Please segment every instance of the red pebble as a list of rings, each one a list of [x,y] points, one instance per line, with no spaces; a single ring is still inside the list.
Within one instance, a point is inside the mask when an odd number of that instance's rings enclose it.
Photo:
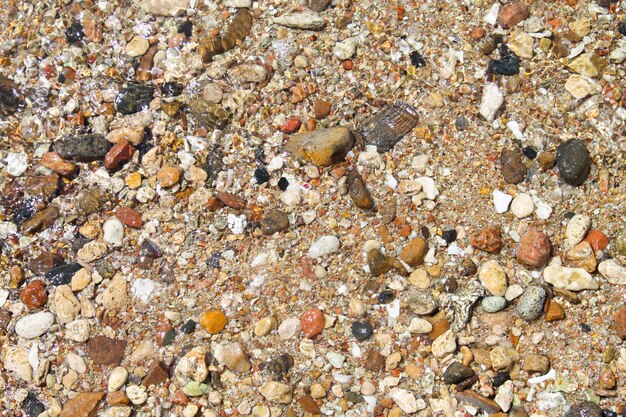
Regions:
[[[298,118],[294,117],[293,118],[287,119],[285,123],[280,127],[281,132],[288,134],[297,131],[301,126],[301,122]]]
[[[324,328],[325,322],[323,313],[318,309],[313,307],[306,311],[302,316],[300,321],[302,330],[306,338],[311,338],[321,333]]]
[[[618,338],[619,336],[622,340],[626,340],[626,307],[624,307],[617,311],[615,315],[615,325]]]
[[[591,246],[594,252],[601,250],[605,250],[608,245],[609,241],[607,236],[603,232],[594,229],[590,231],[587,235],[584,240],[588,242]]]
[[[351,60],[345,60],[342,65],[345,70],[349,70],[348,71],[353,69],[353,61]]]
[[[22,289],[20,293],[20,297],[23,303],[31,310],[37,309],[45,305],[47,299],[47,295],[44,283],[40,280],[36,280],[31,282]]]
[[[128,207],[121,207],[117,209],[115,214],[118,219],[127,226],[134,227],[138,228],[142,226],[142,218],[140,213],[136,210],[132,208]]]
[[[546,264],[551,252],[551,245],[548,237],[544,233],[537,229],[530,229],[520,239],[517,251],[517,260],[528,267],[533,268],[541,268]]]
[[[135,150],[129,142],[124,139],[121,139],[112,147],[106,155],[104,159],[104,164],[105,168],[110,169],[114,169],[118,167],[121,163],[129,159],[133,154]]]

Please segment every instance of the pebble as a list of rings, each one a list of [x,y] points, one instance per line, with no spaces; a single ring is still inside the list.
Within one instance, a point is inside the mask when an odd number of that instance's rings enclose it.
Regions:
[[[546,264],[551,252],[551,245],[547,236],[542,232],[537,229],[533,228],[522,235],[518,244],[516,259],[521,263],[531,268],[541,268]]]
[[[166,164],[158,171],[157,176],[157,180],[162,187],[166,188],[171,187],[178,183],[182,174],[182,170],[177,166],[170,164]]]
[[[285,340],[293,338],[297,334],[299,333],[301,329],[300,324],[300,320],[296,318],[288,318],[281,322],[278,328],[278,333],[281,339]]]
[[[498,389],[497,394],[495,398],[495,402],[499,405],[503,412],[507,413],[510,409],[513,401],[514,393],[514,385],[512,381],[508,380],[503,383]]]
[[[601,275],[611,284],[616,285],[626,285],[626,267],[621,264],[618,260],[614,259],[609,259],[601,262],[598,266],[598,270]]]
[[[403,412],[409,414],[416,413],[419,409],[414,395],[410,392],[406,390],[398,388],[394,388],[389,391],[389,396],[397,405]]]
[[[289,229],[289,218],[287,213],[283,211],[277,210],[269,210],[265,215],[261,223],[261,231],[266,235],[272,235],[279,232]]]
[[[149,387],[152,385],[158,385],[163,382],[167,381],[169,378],[169,372],[167,367],[161,362],[157,360],[153,360],[150,365],[142,382],[142,386]]]
[[[34,339],[46,333],[54,323],[54,316],[49,312],[45,311],[24,316],[17,321],[15,325],[15,331],[18,336],[27,339]]]
[[[626,306],[616,311],[614,320],[615,322],[615,327],[617,336],[623,340],[626,340]]]
[[[507,45],[511,50],[516,55],[522,58],[531,59],[534,54],[533,48],[534,42],[534,38],[525,32],[520,29],[512,33],[508,38]]]
[[[308,253],[308,257],[316,259],[335,252],[339,250],[341,245],[340,240],[336,236],[328,235],[320,238],[310,246]]]
[[[570,268],[556,265],[552,265],[545,268],[543,272],[543,276],[545,281],[557,288],[571,291],[596,290],[600,287],[597,282],[588,272],[581,268]]]
[[[54,151],[64,159],[80,162],[88,162],[98,160],[102,160],[110,149],[112,145],[107,141],[103,135],[93,134],[82,135],[66,136],[58,142],[53,145]]]
[[[526,177],[527,169],[523,162],[521,152],[510,149],[506,149],[501,152],[500,160],[501,168],[503,176],[506,182],[510,184],[517,184],[523,181]]]
[[[122,141],[126,141],[132,145],[137,146],[141,144],[144,138],[144,129],[140,127],[126,127],[115,129],[109,132],[106,136],[107,141],[116,144]]]
[[[457,384],[473,376],[474,372],[470,367],[463,364],[455,361],[450,364],[443,372],[443,379],[444,383],[449,385],[453,384]]]
[[[596,403],[589,401],[584,401],[571,407],[564,417],[607,417],[605,413]]]
[[[324,327],[325,322],[323,313],[319,309],[315,308],[309,308],[301,317],[300,322],[300,326],[306,338],[312,338],[317,335],[321,333],[325,326]]]
[[[527,372],[531,373],[536,372],[542,375],[546,374],[550,369],[550,361],[548,357],[543,355],[535,354],[530,354],[525,357],[523,363],[522,369]]]
[[[54,295],[54,302],[56,315],[59,322],[64,324],[72,321],[77,317],[81,310],[81,305],[79,300],[75,296],[69,285],[61,285],[56,288]]]
[[[129,385],[126,389],[126,394],[132,404],[137,405],[141,405],[145,403],[148,399],[148,394],[145,387],[137,385]]]
[[[104,308],[108,310],[121,310],[126,304],[128,296],[128,285],[125,277],[121,274],[115,274],[107,286],[102,294],[101,302]]]
[[[125,357],[124,353],[127,345],[127,341],[114,339],[104,336],[96,336],[88,341],[87,345],[87,349],[89,356],[96,365],[119,365]]]
[[[358,133],[366,145],[375,146],[378,153],[384,153],[390,150],[408,133],[418,124],[418,111],[408,103],[399,100],[392,103],[387,104],[378,112],[361,122],[358,126]]]
[[[557,302],[553,300],[550,300],[548,310],[545,317],[546,321],[550,322],[562,320],[565,318],[565,312],[562,306]]]
[[[226,344],[222,349],[221,356],[218,360],[227,367],[226,368],[234,372],[240,373],[247,372],[252,366],[241,344],[237,342]],[[215,352],[216,359],[218,357],[217,352]]]
[[[517,312],[521,318],[527,321],[531,321],[537,319],[543,311],[543,308],[547,295],[546,291],[540,286],[529,286],[519,298],[516,308]]]
[[[427,320],[420,317],[414,317],[409,324],[408,329],[409,333],[420,334],[426,334],[430,333],[433,329],[433,325]]]
[[[594,252],[603,251],[606,249],[609,243],[608,237],[602,232],[598,230],[590,230],[584,240],[588,242],[591,246]]]
[[[497,296],[504,296],[507,288],[507,278],[503,267],[499,264],[497,260],[490,260],[482,265],[478,273],[479,279],[480,281],[491,294]]]
[[[122,139],[117,142],[106,154],[104,160],[104,165],[106,169],[113,170],[117,168],[124,162],[130,159],[133,154],[135,150],[126,140]]]
[[[190,2],[189,0],[138,0],[137,3],[147,14],[152,14],[160,16],[178,16],[185,12],[189,8]]]
[[[432,344],[432,351],[433,355],[437,358],[442,358],[447,355],[454,352],[457,349],[456,336],[452,330],[448,330],[438,337]]]
[[[503,104],[504,102],[504,96],[497,85],[492,82],[486,82],[483,90],[483,94],[479,108],[479,112],[482,117],[489,122],[493,122],[496,114]]]
[[[268,402],[283,404],[288,404],[292,402],[292,389],[289,385],[275,381],[268,381],[258,390]]]
[[[209,385],[195,381],[190,381],[184,386],[182,390],[185,395],[192,397],[197,397],[208,394],[213,391]]]
[[[148,85],[142,84],[131,84],[119,92],[114,101],[116,110],[122,114],[133,114],[148,109],[149,105],[153,98],[154,92],[154,88]]]
[[[118,390],[125,384],[128,377],[128,371],[124,367],[118,366],[112,370],[109,376],[107,384],[107,392],[113,392]]]
[[[356,47],[358,43],[357,38],[351,37],[337,43],[332,53],[339,59],[343,61],[349,59],[354,55],[356,51]]]
[[[505,308],[507,304],[507,299],[503,297],[499,296],[490,296],[483,298],[481,302],[481,306],[485,312],[490,313],[495,313]]]
[[[28,393],[28,394],[21,407],[24,413],[25,417],[37,417],[41,414],[46,410],[46,406],[40,401],[37,398],[33,393]]]
[[[59,153],[55,152],[46,152],[41,158],[39,162],[41,165],[47,168],[64,177],[68,177],[74,174],[78,168],[77,165],[63,159]]]
[[[227,326],[228,320],[225,314],[220,310],[211,310],[204,313],[201,317],[199,322],[202,328],[206,331],[211,334],[215,334],[219,333]]]
[[[6,160],[6,172],[14,177],[18,177],[25,173],[28,168],[28,155],[25,153],[20,153],[8,152]]]
[[[115,218],[110,218],[104,222],[102,227],[103,235],[103,240],[107,243],[114,247],[120,247],[123,245],[124,233],[124,225],[118,218],[114,217]]]
[[[493,190],[493,202],[496,213],[501,214],[507,212],[513,197],[510,195],[499,190]]]
[[[347,176],[346,184],[350,196],[355,205],[360,209],[365,210],[371,210],[374,206],[374,202],[368,189],[361,175],[355,170],[350,170]]]
[[[602,73],[602,71],[606,65],[605,59],[593,52],[586,53],[583,53],[573,59],[567,64],[567,68],[571,71],[575,73],[589,77],[599,77]]]
[[[61,412],[58,417],[93,417],[96,413],[100,401],[104,397],[105,393],[101,392],[83,392],[70,399],[65,403]]]
[[[501,231],[499,226],[482,229],[474,232],[470,236],[470,244],[474,247],[489,253],[498,253],[503,246],[503,243],[501,237]]]
[[[487,71],[495,74],[511,76],[519,73],[520,60],[518,56],[506,47],[502,47],[501,50],[500,59],[496,60],[492,60],[489,62]]]
[[[42,280],[34,280],[24,286],[20,292],[20,298],[25,305],[26,305],[28,309],[33,310],[40,308],[44,306],[47,300],[47,295],[45,285]]]
[[[591,162],[588,151],[582,141],[578,139],[571,139],[558,146],[557,153],[556,163],[561,179],[568,184],[574,186],[579,186],[585,181],[588,176],[590,170]]]
[[[256,322],[254,329],[254,333],[257,337],[261,337],[267,335],[273,330],[277,328],[277,322],[275,318],[270,316],[271,317],[265,317]]]
[[[497,20],[500,25],[505,29],[511,28],[521,22],[530,17],[530,13],[526,5],[522,3],[507,3],[499,12],[497,16]]]
[[[581,268],[590,273],[593,273],[596,269],[597,265],[597,261],[592,248],[588,241],[582,241],[567,251],[565,255],[565,259],[574,266],[578,268]]]
[[[427,251],[428,247],[426,240],[422,237],[416,237],[409,242],[403,249],[400,255],[400,257],[404,262],[413,267],[420,265],[423,261]]]
[[[325,25],[325,21],[321,18],[319,14],[313,11],[304,11],[288,14],[273,18],[274,23],[291,28],[315,30],[322,29]]]
[[[324,100],[317,100],[315,103],[314,108],[315,118],[319,120],[326,118],[330,112],[331,108],[332,105],[330,101]]]
[[[363,341],[367,339],[372,336],[373,332],[373,328],[370,321],[364,321],[360,322],[356,321],[352,323],[351,332],[354,337],[359,341]]]
[[[568,79],[565,84],[565,89],[575,98],[580,100],[590,95],[598,94],[601,90],[600,86],[591,78],[583,75],[576,74],[572,74]]]
[[[589,216],[582,214],[577,214],[569,220],[567,225],[565,235],[566,233],[567,246],[569,248],[573,247],[579,243],[584,239],[588,232],[591,227],[591,219]]]
[[[510,209],[513,214],[519,219],[521,219],[531,215],[535,208],[533,200],[530,194],[526,193],[518,193],[512,201]]]
[[[518,284],[513,284],[508,287],[506,292],[505,294],[505,298],[507,301],[511,301],[515,299],[520,296],[523,292],[523,288]]]
[[[124,225],[137,228],[141,227],[143,223],[141,215],[138,211],[132,208],[128,207],[119,207],[115,213],[116,218],[124,224]]]
[[[308,132],[295,135],[290,139],[285,147],[286,151],[293,154],[297,158],[302,161],[312,163],[318,166],[328,166],[341,161],[352,148],[354,144],[354,140],[350,130],[344,127],[334,127],[336,128],[317,129],[312,132]]]
[[[138,57],[144,55],[148,49],[150,45],[148,40],[139,36],[134,36],[127,44],[125,48],[126,54],[131,57]]]

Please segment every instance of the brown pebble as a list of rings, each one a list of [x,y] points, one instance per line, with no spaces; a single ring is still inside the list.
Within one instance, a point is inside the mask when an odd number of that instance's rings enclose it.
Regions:
[[[375,350],[370,350],[367,355],[365,361],[365,368],[370,371],[374,372],[378,372],[385,368],[386,358],[379,352]]]
[[[542,232],[536,228],[532,228],[525,233],[520,239],[517,251],[516,259],[521,263],[531,268],[540,268],[545,265],[550,255],[551,249],[551,245],[547,236]]]
[[[136,210],[132,208],[128,207],[121,207],[116,210],[115,216],[123,223],[128,226],[138,228],[142,226],[142,218],[140,213]]]
[[[515,150],[507,149],[502,151],[500,158],[501,170],[505,181],[510,184],[517,184],[523,181],[526,177],[527,169],[523,162],[521,152]]]
[[[626,307],[623,307],[616,312],[615,317],[615,325],[617,336],[621,338],[622,340],[626,340]]]
[[[31,310],[37,309],[43,307],[47,300],[47,295],[45,285],[43,281],[37,280],[32,281],[23,288],[20,293],[20,298],[25,305]]]
[[[95,417],[97,412],[98,404],[105,394],[102,392],[84,392],[79,394],[65,403],[59,417]]]
[[[607,390],[611,390],[615,388],[617,384],[617,381],[614,373],[610,365],[606,364],[602,364],[599,377],[599,384],[601,389]]]
[[[556,162],[556,157],[554,153],[550,152],[545,152],[541,154],[540,154],[538,158],[538,161],[542,169],[542,170],[546,171],[553,168]]]
[[[22,268],[18,265],[13,265],[9,270],[9,274],[10,278],[8,286],[11,289],[17,289],[23,282],[25,277]]]
[[[548,357],[543,355],[533,354],[525,356],[522,368],[525,371],[531,373],[536,372],[542,375],[546,374],[550,368],[550,361]]]
[[[319,120],[319,119],[323,119],[329,115],[331,108],[331,102],[326,100],[317,100],[315,103],[314,108],[315,118]]]
[[[325,322],[323,313],[319,309],[312,307],[305,312],[302,316],[300,320],[301,327],[304,334],[306,338],[311,338],[321,333],[324,328]]]
[[[124,406],[129,404],[130,402],[129,398],[126,395],[124,391],[115,391],[107,394],[107,403],[112,406]]]
[[[44,210],[36,213],[32,218],[27,221],[23,223],[22,228],[23,233],[27,235],[32,235],[37,232],[47,229],[49,227],[56,221],[60,214],[59,210],[55,205],[50,205]]]
[[[486,29],[482,28],[483,27],[479,27],[474,29],[470,32],[470,38],[475,40],[483,38],[486,34]]]
[[[441,311],[434,316],[430,317],[423,317],[433,325],[432,331],[428,333],[428,338],[432,341],[436,340],[437,338],[450,329],[450,324],[445,315],[445,311]]]
[[[551,322],[565,319],[565,312],[562,306],[557,302],[553,300],[550,300],[548,310],[546,314],[545,318],[547,322]]]
[[[149,387],[151,385],[158,385],[163,382],[169,379],[169,372],[166,366],[160,361],[155,360],[151,362],[151,363],[142,382],[145,387]]]
[[[40,160],[40,164],[45,167],[53,171],[62,176],[67,177],[71,176],[77,169],[78,167],[77,165],[62,158],[58,153],[54,152],[46,152]]]
[[[374,202],[368,189],[361,175],[355,170],[351,170],[348,174],[346,183],[350,196],[357,207],[363,210],[371,210],[374,206]]]
[[[158,346],[162,346],[161,347],[169,345],[173,340],[173,328],[170,322],[164,314],[159,316],[155,330],[155,340]]]
[[[105,156],[104,161],[104,165],[106,169],[112,170],[116,168],[121,164],[131,158],[135,150],[129,142],[124,139],[121,139],[109,150]]]
[[[428,249],[428,246],[426,241],[423,237],[419,236],[411,240],[403,249],[399,257],[406,263],[412,267],[416,267],[422,263]]]
[[[217,197],[223,204],[234,209],[240,210],[245,208],[246,203],[244,199],[234,194],[226,192],[218,192]]]
[[[509,3],[503,7],[498,14],[497,18],[498,22],[504,29],[508,29],[516,25],[529,17],[530,17],[530,13],[526,5],[522,3]]]
[[[609,241],[607,236],[602,232],[598,230],[592,229],[587,235],[584,240],[588,242],[591,246],[594,252],[601,250],[603,251],[608,245]]]
[[[472,246],[489,253],[496,253],[500,251],[503,246],[503,243],[501,237],[501,231],[499,226],[482,229],[475,232],[470,236],[470,243]]]
[[[497,413],[501,411],[500,407],[495,401],[481,395],[471,390],[466,390],[458,393],[456,395],[457,400],[468,403],[472,405],[489,414],[493,414]]]
[[[122,362],[127,344],[127,340],[118,340],[103,336],[96,336],[87,342],[87,351],[94,364],[99,365],[118,365]]]
[[[317,404],[313,398],[309,395],[304,395],[306,396],[298,397],[297,401],[305,412],[307,413],[314,414],[321,414],[321,412]]]
[[[287,213],[279,210],[269,210],[265,215],[261,223],[261,231],[266,235],[271,235],[275,233],[283,231],[289,228],[289,218]]]
[[[52,252],[43,252],[28,264],[29,269],[36,275],[43,275],[50,270],[54,268],[63,264],[63,260],[61,256]]]
[[[289,134],[298,131],[300,128],[302,123],[301,122],[298,118],[294,117],[287,119],[284,124],[280,126],[280,131],[283,133]]]
[[[178,183],[182,172],[180,168],[174,165],[170,164],[166,164],[158,171],[157,176],[157,180],[161,186],[166,188],[174,185]]]

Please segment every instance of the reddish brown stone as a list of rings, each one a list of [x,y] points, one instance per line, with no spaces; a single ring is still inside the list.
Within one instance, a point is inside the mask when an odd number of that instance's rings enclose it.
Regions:
[[[517,250],[517,255],[516,257],[519,262],[531,268],[540,268],[545,265],[550,255],[551,249],[551,245],[547,236],[542,232],[535,228],[528,230],[521,238]]]
[[[32,281],[23,288],[20,293],[20,297],[23,303],[31,310],[37,309],[45,305],[47,299],[47,295],[45,285],[42,281],[38,280]]]
[[[317,119],[323,119],[329,115],[331,108],[331,102],[326,100],[317,100],[314,106],[314,111],[316,120]]]
[[[217,197],[223,204],[229,207],[240,210],[245,208],[245,201],[240,197],[230,193],[224,192],[218,192]]]
[[[24,280],[24,272],[20,266],[18,265],[13,265],[9,270],[10,281],[9,282],[9,288],[14,289],[18,288],[23,282]]]
[[[280,127],[280,131],[287,134],[295,132],[299,130],[301,125],[301,121],[298,118],[294,117],[293,118],[287,119],[285,123]]]
[[[298,402],[302,408],[306,413],[315,414],[321,414],[321,412],[317,404],[313,398],[309,395],[306,395],[299,398],[298,397]]]
[[[498,22],[504,29],[508,29],[516,25],[522,21],[530,17],[530,13],[526,5],[522,3],[509,3],[502,8],[498,14]]]
[[[428,245],[426,241],[423,237],[420,236],[413,239],[405,246],[401,252],[400,257],[404,262],[413,267],[420,265],[423,261],[428,249]]]
[[[170,344],[173,340],[174,335],[174,331],[172,326],[170,322],[165,315],[161,315],[158,320],[157,323],[155,335],[155,340],[159,346],[165,346]]]
[[[431,341],[435,340],[441,335],[450,329],[450,324],[446,318],[444,311],[441,311],[435,315],[431,317],[423,317],[430,322],[433,328],[429,334],[428,332],[428,336]]]
[[[104,159],[104,164],[105,168],[109,169],[113,169],[117,168],[120,164],[130,159],[133,154],[135,150],[129,142],[124,139],[121,139],[109,150]]]
[[[307,310],[302,316],[300,321],[302,330],[306,338],[311,338],[321,333],[324,328],[325,322],[323,313],[318,309],[313,307]]]
[[[174,404],[182,405],[184,406],[188,404],[189,404],[190,400],[188,396],[183,392],[179,390],[174,395],[171,399],[171,402]]]
[[[149,47],[145,54],[141,57],[136,73],[136,77],[138,81],[148,81],[153,78],[152,69],[153,67],[154,57],[158,51],[158,45],[155,44]]]
[[[626,306],[616,312],[615,317],[615,326],[617,334],[622,340],[626,340]]]
[[[82,393],[66,402],[59,416],[60,417],[95,417],[97,412],[98,404],[105,394],[101,392],[85,392],[87,393]]]
[[[476,231],[470,237],[470,243],[472,246],[489,253],[498,253],[503,246],[503,243],[501,237],[501,231],[499,226],[495,227],[491,227]]]
[[[501,411],[500,407],[495,401],[481,395],[471,390],[467,390],[457,393],[456,396],[457,400],[468,403],[481,410],[491,415],[497,413]]]
[[[29,235],[33,235],[33,234],[46,229],[52,225],[60,215],[59,210],[56,206],[50,205],[48,208],[35,214],[32,218],[25,222],[22,226],[22,230],[24,234]]]
[[[116,210],[115,215],[121,222],[128,226],[138,228],[142,226],[142,217],[140,213],[136,210],[132,208],[128,207],[121,207]]]
[[[546,321],[551,322],[565,319],[565,312],[562,306],[557,302],[553,300],[550,300],[548,310],[545,317]]]
[[[474,29],[470,32],[470,38],[475,40],[483,38],[486,34],[486,29],[482,28],[483,27],[479,27]]]
[[[52,170],[58,174],[66,177],[70,176],[77,170],[78,166],[75,164],[65,160],[58,153],[54,152],[48,152],[44,154],[40,160],[41,165]]]
[[[587,235],[584,240],[588,242],[591,246],[594,252],[605,250],[608,245],[609,241],[607,236],[603,232],[594,229],[590,231]]]
[[[169,373],[167,368],[162,362],[154,360],[150,365],[145,377],[141,384],[147,387],[151,385],[157,385],[169,379]]]
[[[107,396],[107,403],[112,406],[124,406],[129,404],[130,403],[129,399],[123,391],[116,391],[109,393]]]
[[[84,17],[81,22],[83,26],[83,31],[86,37],[92,42],[97,43],[101,42],[102,38],[102,25],[90,18]]]
[[[87,342],[87,350],[92,361],[97,365],[119,365],[123,359],[127,341],[112,339],[105,336],[96,336]]]
[[[365,360],[365,368],[370,371],[374,372],[378,372],[383,369],[384,369],[386,361],[385,357],[381,353],[377,351],[372,349],[368,353]]]
[[[59,183],[59,176],[56,174],[50,174],[52,175],[32,176],[25,179],[22,185],[24,193],[31,196],[46,196],[49,198],[57,194]]]
[[[36,275],[43,275],[47,272],[55,267],[59,266],[63,263],[63,259],[60,255],[50,252],[44,252],[38,256],[29,263],[29,269]]]
[[[182,171],[179,167],[171,164],[166,164],[158,171],[157,176],[157,180],[162,187],[167,188],[173,186],[179,182]]]
[[[363,210],[371,210],[374,206],[374,202],[364,180],[356,170],[351,170],[348,174],[346,185],[353,202],[359,208]]]

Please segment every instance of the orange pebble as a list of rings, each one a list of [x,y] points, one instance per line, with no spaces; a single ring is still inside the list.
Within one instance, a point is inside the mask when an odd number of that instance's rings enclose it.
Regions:
[[[603,232],[594,229],[590,231],[584,240],[588,242],[591,246],[594,252],[601,250],[605,250],[608,245],[609,241],[607,236]]]
[[[345,70],[352,70],[353,68],[353,64],[352,60],[345,60],[342,65]]]

